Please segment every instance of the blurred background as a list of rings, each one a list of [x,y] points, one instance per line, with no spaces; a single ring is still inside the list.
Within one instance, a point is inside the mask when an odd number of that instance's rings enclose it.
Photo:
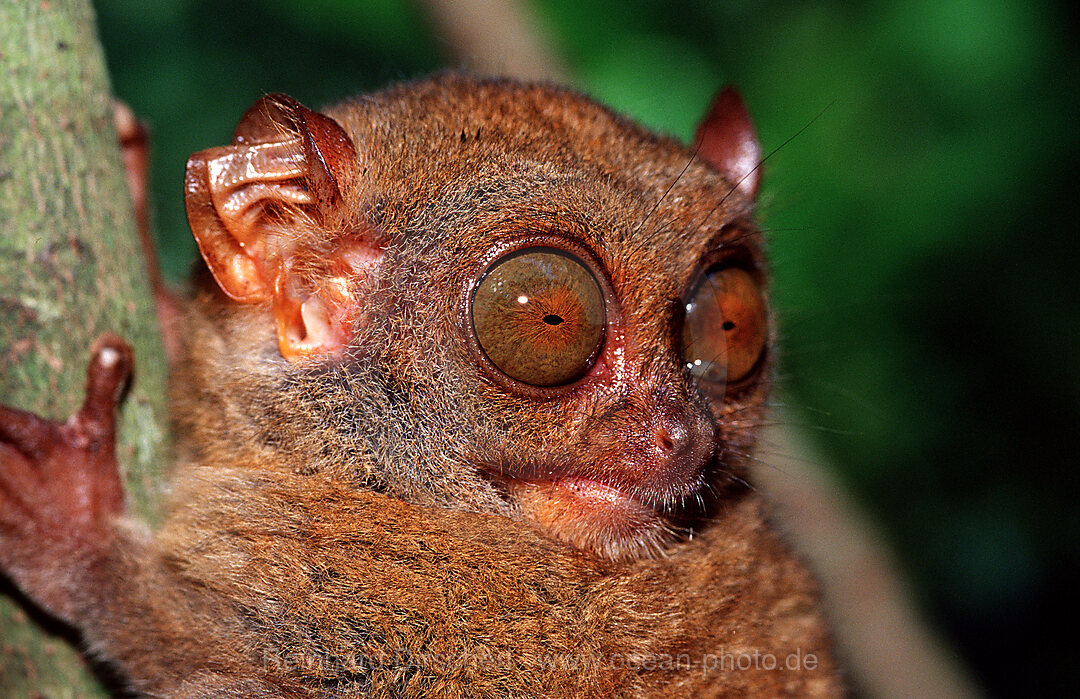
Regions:
[[[1080,189],[1080,14],[1072,3],[1013,0],[913,0],[909,2],[642,0],[533,0],[526,9],[577,87],[660,131],[688,140],[710,97],[723,82],[740,86],[767,152],[780,148],[766,163],[762,210],[774,260],[774,297],[784,337],[782,396],[794,420],[808,428],[823,463],[868,511],[926,614],[989,696],[1074,695],[1080,679],[1077,602],[1080,565],[1077,434],[1080,424],[1080,283]],[[239,0],[157,0],[153,3],[95,0],[115,90],[152,129],[152,193],[156,231],[167,277],[182,279],[196,254],[183,215],[182,175],[188,153],[225,142],[241,113],[263,93],[283,91],[312,107],[442,68],[469,65],[453,53],[422,4],[405,0]]]

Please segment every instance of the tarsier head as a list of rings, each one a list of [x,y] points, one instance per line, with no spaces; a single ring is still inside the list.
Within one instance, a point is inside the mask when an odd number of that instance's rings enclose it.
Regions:
[[[410,501],[521,518],[565,543],[615,560],[654,555],[705,524],[727,488],[739,486],[763,407],[769,361],[762,241],[752,217],[761,151],[745,109],[735,91],[720,92],[691,149],[650,134],[583,97],[550,87],[447,76],[348,102],[318,114],[283,96],[264,97],[245,114],[230,145],[201,152],[190,159],[185,189],[189,220],[216,287],[204,289],[201,315],[189,339],[192,370],[180,393],[198,393],[203,416],[185,418],[215,458],[278,463],[284,468],[343,479]]]

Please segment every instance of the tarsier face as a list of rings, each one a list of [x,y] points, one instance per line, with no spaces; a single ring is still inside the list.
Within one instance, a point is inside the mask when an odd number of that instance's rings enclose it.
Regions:
[[[527,449],[474,454],[473,459],[543,529],[579,546],[622,558],[656,550],[709,513],[708,500],[731,474],[720,425],[729,402],[744,397],[760,380],[768,331],[765,305],[757,271],[749,259],[720,255],[679,276],[690,281],[676,296],[668,279],[642,302],[615,286],[608,255],[600,256],[559,235],[528,240],[500,253],[478,278],[468,302],[476,363],[498,388],[532,403],[521,410],[522,418],[548,422],[533,426]],[[633,270],[638,284],[645,278],[645,270]]]
[[[201,250],[218,284],[231,298],[275,319],[277,351],[262,352],[267,364],[289,363],[251,429],[264,432],[257,443],[276,445],[294,467],[341,472],[361,484],[407,499],[522,518],[563,542],[615,559],[655,554],[706,524],[717,496],[742,477],[754,426],[760,422],[769,360],[762,243],[751,216],[760,151],[744,109],[733,92],[723,92],[700,131],[696,153],[639,129],[580,97],[545,88],[445,77],[410,91],[392,91],[317,114],[284,97],[264,98],[245,116],[232,145],[197,154],[188,165],[188,211]],[[288,426],[304,421],[303,436]]]

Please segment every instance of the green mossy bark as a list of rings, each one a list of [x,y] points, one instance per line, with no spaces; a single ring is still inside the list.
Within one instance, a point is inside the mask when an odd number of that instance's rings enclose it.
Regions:
[[[80,403],[90,344],[108,330],[127,338],[136,351],[136,379],[123,410],[118,457],[127,479],[133,512],[153,520],[165,448],[164,414],[165,366],[142,255],[137,238],[112,121],[109,85],[90,3],[86,0],[28,0],[0,3],[0,383],[0,401],[56,419],[65,419]],[[106,696],[79,654],[62,639],[37,627],[15,601],[0,593],[0,697]]]

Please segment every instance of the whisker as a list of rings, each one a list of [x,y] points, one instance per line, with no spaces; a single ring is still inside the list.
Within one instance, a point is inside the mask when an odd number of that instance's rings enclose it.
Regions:
[[[742,176],[738,181],[734,183],[728,191],[706,214],[697,227],[703,227],[712,215],[723,205],[745,180],[756,173],[770,158],[797,138],[819,119],[831,108],[835,105],[836,99],[828,104],[816,115],[797,131],[759,160],[754,167]]]
[[[662,195],[653,206],[649,212],[635,228],[633,232],[636,234],[644,225],[664,201],[673,188],[682,178],[691,164],[697,156],[700,150],[701,145],[700,143],[695,146],[693,151],[682,169],[672,182],[671,182]]]

